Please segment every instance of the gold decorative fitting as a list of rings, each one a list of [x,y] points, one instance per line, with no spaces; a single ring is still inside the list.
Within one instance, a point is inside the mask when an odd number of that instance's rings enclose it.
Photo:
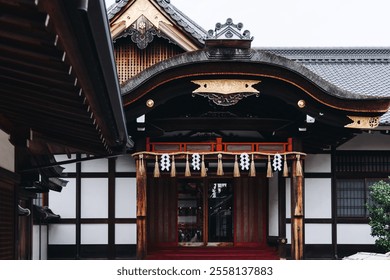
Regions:
[[[244,80],[222,79],[217,79],[213,80],[203,80],[191,81],[191,82],[201,86],[192,92],[195,93],[215,93],[224,94],[245,93],[252,93],[257,94],[260,92],[252,86],[261,82],[257,80]]]
[[[378,127],[379,123],[379,117],[372,117],[354,116],[346,116],[353,121],[353,122],[346,125],[344,126],[348,128],[369,129],[372,129]]]
[[[299,100],[297,104],[299,108],[304,108],[306,106],[306,102],[303,100]]]
[[[152,108],[154,105],[154,100],[150,99],[149,98],[146,102],[146,106],[150,108]]]
[[[216,104],[222,106],[229,106],[234,105],[242,99],[255,94],[257,98],[260,92],[256,89],[252,87],[261,82],[258,80],[245,80],[223,79],[217,79],[213,80],[195,80],[191,82],[200,86],[197,89],[193,91],[193,95],[198,95],[209,98],[211,100]]]

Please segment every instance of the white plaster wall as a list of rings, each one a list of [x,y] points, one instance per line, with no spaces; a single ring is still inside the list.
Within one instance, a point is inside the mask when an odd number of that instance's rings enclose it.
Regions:
[[[287,244],[291,244],[291,223],[286,223],[286,232]]]
[[[371,235],[371,227],[367,224],[338,224],[337,227],[337,243],[340,244],[373,244],[375,243],[375,239]]]
[[[76,242],[76,226],[73,224],[50,224],[49,227],[49,243],[50,245],[57,244],[61,244],[74,245]]]
[[[305,224],[305,244],[332,244],[332,225],[330,224]]]
[[[76,180],[72,178],[63,178],[68,181],[67,187],[63,187],[62,192],[49,191],[49,202],[48,206],[55,214],[59,214],[63,218],[76,218]]]
[[[91,172],[95,173],[100,172],[108,172],[108,159],[103,159],[98,159],[83,161],[81,164],[81,171],[84,172]],[[82,155],[81,158],[86,158],[86,155]]]
[[[269,179],[269,228],[268,228],[270,237],[271,236],[278,236],[278,176],[273,176],[273,177]]]
[[[136,178],[116,178],[115,181],[116,188],[115,189],[115,218],[136,218]]]
[[[322,173],[327,172],[331,172],[331,155],[329,154],[308,154],[305,159],[304,167],[306,172],[310,173],[311,172]]]
[[[33,232],[32,243],[33,241],[32,248],[33,250],[32,255],[32,259],[35,260],[39,260],[39,259],[43,260],[47,260],[47,226],[45,225],[34,225],[33,228]],[[41,247],[41,254],[39,257],[39,247]],[[39,238],[39,230],[41,233],[41,238]],[[41,242],[38,241],[42,240],[41,241]]]
[[[286,178],[286,218],[291,218],[291,180],[290,178]]]
[[[67,155],[62,155],[63,154],[59,155],[55,155],[55,158],[57,162],[67,161],[70,160],[74,160],[76,159],[76,155],[74,154],[73,153],[69,159]],[[63,172],[65,173],[76,172],[76,163],[71,163],[73,164],[61,164],[62,167],[65,168]]]
[[[134,224],[116,224],[115,227],[115,244],[136,244],[137,239],[136,232],[136,225]]]
[[[349,141],[337,148],[337,150],[383,150],[387,151],[390,150],[390,136],[388,135],[384,135],[377,132],[370,134],[371,133],[362,132],[364,133],[358,135]]]
[[[9,141],[9,135],[4,132],[4,131],[0,130],[0,167],[1,167],[12,172],[14,172],[15,160],[14,162],[15,156],[14,157],[15,150],[14,152],[14,147]]]
[[[305,190],[304,201],[304,210],[305,218],[331,218],[331,178],[306,178],[305,181],[304,192]]]
[[[116,172],[134,172],[136,171],[135,162],[134,158],[129,155],[125,155],[127,156],[119,156],[116,160]]]
[[[108,178],[81,178],[81,218],[108,218]]]
[[[108,244],[108,225],[106,224],[82,224],[81,227],[81,244]]]

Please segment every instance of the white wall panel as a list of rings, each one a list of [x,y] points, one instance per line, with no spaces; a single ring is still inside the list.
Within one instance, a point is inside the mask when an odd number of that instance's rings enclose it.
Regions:
[[[69,159],[67,155],[55,155],[55,158],[57,162],[67,161],[70,160],[74,160],[76,159],[76,155],[74,154],[73,153]],[[66,164],[60,165],[64,168],[65,168],[63,172],[76,172],[76,163],[71,163],[73,164]]]
[[[76,218],[76,180],[72,178],[63,178],[68,181],[67,187],[63,187],[62,192],[49,191],[49,207],[55,214],[59,214],[63,218]]]
[[[84,172],[108,172],[108,159],[97,159],[93,160],[83,161],[81,164],[81,171]],[[87,156],[83,155],[82,158],[84,158]]]
[[[129,155],[125,155],[127,156],[119,156],[116,160],[116,172],[134,172],[136,171],[135,162],[134,158]]]
[[[360,134],[355,137],[349,141],[337,148],[337,150],[383,150],[387,151],[390,150],[390,137],[387,135],[380,134],[379,132],[376,132],[372,134],[366,133]]]
[[[82,178],[81,181],[81,218],[108,218],[108,178]]]
[[[137,237],[136,234],[136,224],[116,224],[115,227],[115,244],[136,244]]]
[[[1,167],[7,170],[14,172],[15,160],[14,162],[15,155],[14,151],[14,147],[9,141],[9,135],[4,132],[4,131],[0,130],[0,167]]]
[[[305,224],[305,244],[332,244],[332,225],[330,224]]]
[[[115,181],[116,186],[115,191],[115,218],[136,218],[136,178],[116,178]]]
[[[34,225],[33,228],[33,235],[32,239],[33,241],[32,248],[33,250],[32,255],[32,259],[35,260],[39,260],[39,259],[43,260],[47,260],[47,226],[45,225]],[[41,250],[38,250],[40,246]]]
[[[373,244],[375,243],[375,239],[371,236],[371,227],[367,224],[338,224],[337,227],[337,243],[340,244]]]
[[[288,223],[286,225],[286,232],[287,244],[291,244],[291,225],[292,224]]]
[[[108,225],[106,224],[82,224],[81,227],[81,244],[108,244]]]
[[[50,224],[49,227],[49,244],[53,245],[54,244],[60,245],[63,244],[71,245],[76,243],[76,226],[73,224]]]
[[[291,188],[291,180],[290,178],[286,178],[286,218],[291,218],[291,192],[290,194]]]
[[[305,167],[305,172],[317,172],[321,173],[326,172],[331,172],[331,155],[329,154],[310,154],[306,156],[304,165]]]
[[[269,179],[269,231],[269,235],[272,236],[278,236],[278,176],[275,176]]]
[[[304,208],[305,218],[331,218],[331,178],[306,178],[305,183]]]

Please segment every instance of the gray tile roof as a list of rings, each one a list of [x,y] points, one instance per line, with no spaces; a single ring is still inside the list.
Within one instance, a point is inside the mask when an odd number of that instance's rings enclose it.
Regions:
[[[171,18],[173,20],[186,32],[200,43],[204,45],[204,38],[206,37],[207,31],[205,30],[189,18],[182,12],[169,2],[171,0],[154,0]],[[118,0],[107,9],[107,14],[109,19],[111,19],[125,7],[129,0]]]
[[[354,93],[357,97],[364,98],[390,98],[390,48],[295,48],[287,49],[277,48],[272,49],[261,49],[263,50],[289,59],[298,62],[325,80],[344,90]],[[381,124],[390,125],[390,111],[381,117]]]

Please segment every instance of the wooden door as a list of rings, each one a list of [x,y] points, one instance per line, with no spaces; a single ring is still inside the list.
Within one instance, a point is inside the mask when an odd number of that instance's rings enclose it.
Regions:
[[[153,247],[173,246],[177,245],[177,196],[176,179],[168,177],[161,177],[159,178],[152,178],[148,180],[148,189],[147,193],[148,207],[147,211],[148,219],[148,246]]]
[[[266,178],[252,177],[242,177],[234,179],[234,209],[234,242],[235,246],[255,246],[264,244],[265,240],[265,210]]]

